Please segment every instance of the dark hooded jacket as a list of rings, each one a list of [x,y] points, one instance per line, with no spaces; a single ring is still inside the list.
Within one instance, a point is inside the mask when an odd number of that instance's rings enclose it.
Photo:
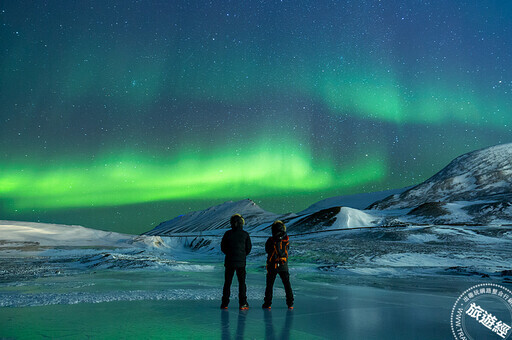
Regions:
[[[285,230],[284,224],[280,223],[274,223],[272,226],[272,232],[273,236],[268,238],[265,245],[265,249],[267,254],[267,270],[288,271],[288,258],[289,242],[289,238]]]
[[[252,245],[249,234],[243,229],[243,219],[237,221],[236,219],[231,221],[231,225],[232,229],[227,231],[224,235],[221,242],[221,251],[226,255],[224,263],[225,267],[235,267],[233,268],[244,267],[246,264],[246,257],[250,252],[252,248]]]

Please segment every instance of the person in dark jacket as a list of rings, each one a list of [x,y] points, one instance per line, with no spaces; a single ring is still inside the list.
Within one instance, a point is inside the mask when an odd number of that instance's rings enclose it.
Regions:
[[[277,275],[279,274],[284,286],[286,295],[286,302],[289,309],[293,309],[293,305],[294,301],[293,292],[291,287],[288,266],[289,237],[286,233],[286,227],[282,221],[277,220],[271,225],[272,233],[272,237],[269,237],[265,244],[265,248],[267,255],[267,267],[266,286],[264,302],[262,308],[267,309],[271,308],[273,293],[273,286]]]
[[[239,286],[239,303],[240,309],[248,309],[249,307],[247,301],[246,290],[247,290],[245,282],[246,276],[246,256],[250,253],[252,246],[249,234],[242,229],[245,222],[243,218],[240,214],[236,214],[231,217],[230,222],[232,229],[227,231],[224,235],[221,242],[221,250],[225,255],[225,260],[224,264],[225,268],[225,278],[221,308],[226,310],[229,303],[231,284],[235,271],[237,275]]]

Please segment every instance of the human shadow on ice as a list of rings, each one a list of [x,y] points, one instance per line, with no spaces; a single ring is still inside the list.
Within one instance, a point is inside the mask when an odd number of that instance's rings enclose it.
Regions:
[[[273,323],[272,312],[271,310],[264,310],[265,334],[265,339],[290,339],[290,331],[292,327],[293,319],[293,311],[289,310],[286,313],[285,323],[284,324],[279,337],[276,336]]]
[[[229,317],[230,312],[226,310],[221,310],[221,322],[222,336],[222,340],[227,340],[231,339],[230,324]],[[235,339],[243,339],[244,337],[246,319],[248,311],[246,310],[240,310],[238,316],[237,327],[235,335]]]

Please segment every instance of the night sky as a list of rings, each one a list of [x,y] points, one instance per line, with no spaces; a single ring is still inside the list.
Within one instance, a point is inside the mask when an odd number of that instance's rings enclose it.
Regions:
[[[0,219],[79,224],[89,227],[135,233],[147,231],[163,220],[230,200],[250,198],[267,210],[279,213],[301,210],[326,197],[404,187],[424,181],[461,153],[512,140],[512,3],[508,1],[311,1],[0,1]]]

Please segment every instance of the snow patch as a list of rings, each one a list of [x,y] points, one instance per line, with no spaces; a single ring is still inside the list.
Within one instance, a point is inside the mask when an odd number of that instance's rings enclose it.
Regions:
[[[359,227],[367,227],[375,225],[376,217],[360,210],[350,208],[346,207],[342,207],[339,212],[336,216],[336,220],[332,226],[325,230],[334,229],[356,228]]]

